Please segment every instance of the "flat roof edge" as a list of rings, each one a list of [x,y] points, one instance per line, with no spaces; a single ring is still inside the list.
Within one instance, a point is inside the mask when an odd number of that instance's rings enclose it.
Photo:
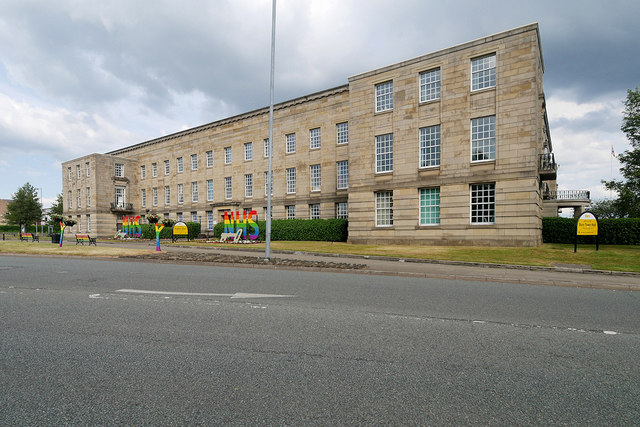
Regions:
[[[269,106],[236,115],[174,133],[142,142],[105,153],[108,155],[118,155],[127,152],[172,139],[224,125],[267,113],[269,112]],[[349,90],[349,84],[342,85],[278,103],[274,105],[274,111],[284,109],[295,105],[320,99],[346,92]]]
[[[493,41],[532,31],[536,31],[540,56],[542,59],[542,54],[539,27],[538,22],[529,24],[525,25],[491,35],[483,37],[470,41],[413,58],[373,70],[349,77],[349,82],[358,80],[386,72],[409,65],[441,56],[454,52],[466,49]],[[544,70],[544,63],[542,60],[543,72]]]

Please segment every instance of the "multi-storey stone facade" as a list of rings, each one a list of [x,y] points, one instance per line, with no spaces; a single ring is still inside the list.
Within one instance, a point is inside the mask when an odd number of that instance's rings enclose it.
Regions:
[[[534,245],[541,243],[541,223],[544,191],[556,191],[556,166],[552,155],[542,82],[544,67],[537,24],[532,24],[351,77],[349,84],[275,105],[274,114],[273,169],[273,218],[349,218],[349,240],[355,243]],[[255,210],[264,219],[267,204],[266,187],[268,136],[268,108],[264,108],[103,154],[94,154],[63,163],[64,212],[79,221],[76,229],[104,236],[113,235],[121,225],[122,216],[155,214],[201,223],[203,232],[211,232],[214,223],[221,221],[225,211]]]

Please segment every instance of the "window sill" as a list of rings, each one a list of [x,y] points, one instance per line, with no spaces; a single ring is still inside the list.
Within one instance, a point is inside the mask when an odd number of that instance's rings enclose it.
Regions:
[[[436,229],[441,227],[441,224],[439,223],[437,224],[433,224],[417,225],[415,226],[415,230],[421,230]]]
[[[479,89],[471,90],[470,93],[472,95],[481,93],[485,92],[494,91],[496,90],[496,86],[491,86],[493,87],[487,87]]]
[[[472,167],[476,165],[481,165],[494,164],[495,166],[496,161],[495,159],[491,159],[489,160],[481,160],[471,161],[470,164]]]
[[[418,105],[421,106],[426,105],[433,104],[437,103],[441,101],[441,98],[436,98],[438,99],[434,99],[425,101],[420,101]]]

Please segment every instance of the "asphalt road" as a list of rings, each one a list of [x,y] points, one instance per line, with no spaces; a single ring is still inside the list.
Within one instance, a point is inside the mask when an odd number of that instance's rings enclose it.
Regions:
[[[640,294],[633,292],[379,276],[78,259],[0,256],[0,425],[78,425],[109,424],[162,425],[225,424],[248,425],[471,425],[551,425],[555,424],[636,425],[640,424]]]

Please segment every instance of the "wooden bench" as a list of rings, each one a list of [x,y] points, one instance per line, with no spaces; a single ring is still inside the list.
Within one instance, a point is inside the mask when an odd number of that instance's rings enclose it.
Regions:
[[[29,241],[30,238],[32,242],[37,241],[39,241],[39,236],[35,235],[31,233],[20,233],[20,240],[23,241]]]
[[[76,245],[80,243],[80,244],[84,245],[85,242],[88,242],[89,245],[93,244],[93,245],[97,246],[96,238],[85,234],[77,234],[75,235],[76,239]]]

